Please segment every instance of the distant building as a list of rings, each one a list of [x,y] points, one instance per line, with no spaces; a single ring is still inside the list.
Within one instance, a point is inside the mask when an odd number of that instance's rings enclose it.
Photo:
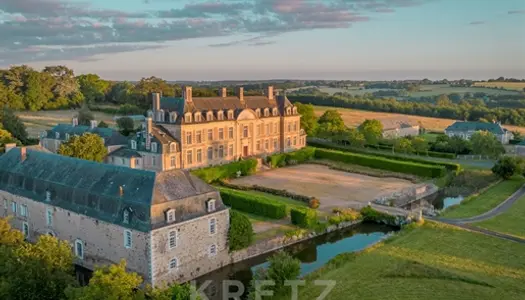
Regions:
[[[398,118],[379,119],[383,127],[383,138],[394,138],[410,136],[415,136],[419,135],[420,131],[420,126],[412,122],[407,118],[397,117]]]
[[[513,138],[513,134],[509,131],[501,126],[501,124],[496,122],[488,123],[490,122],[476,122],[462,121],[458,121],[445,129],[445,134],[450,137],[457,136],[469,140],[474,133],[478,131],[487,131],[495,135],[498,140],[503,144],[508,144],[511,139]]]
[[[78,118],[73,118],[71,124],[59,124],[49,130],[44,131],[41,136],[41,146],[56,154],[61,144],[73,136],[80,136],[86,133],[91,133],[99,135],[103,140],[108,152],[113,151],[127,144],[127,138],[114,129],[110,128],[103,128],[97,127],[97,121],[93,120],[90,122],[90,126],[78,125]]]
[[[23,232],[28,241],[36,241],[39,236],[48,234],[69,242],[76,257],[75,263],[91,270],[96,266],[117,263],[122,259],[126,259],[128,269],[141,275],[147,284],[160,285],[166,283],[187,281],[219,268],[230,261],[227,238],[229,223],[229,212],[223,203],[218,191],[184,170],[154,172],[98,163],[25,148],[13,148],[0,157],[0,217],[10,216],[12,226]]]

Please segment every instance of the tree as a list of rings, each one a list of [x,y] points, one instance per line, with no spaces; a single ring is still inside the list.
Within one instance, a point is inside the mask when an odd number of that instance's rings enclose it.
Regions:
[[[448,146],[452,151],[453,153],[458,154],[462,154],[471,153],[472,151],[472,145],[471,141],[462,138],[458,136],[454,136],[452,137],[447,139]]]
[[[425,153],[427,152],[429,148],[429,144],[428,143],[424,138],[420,137],[416,137],[411,140],[412,144],[413,150],[417,152],[418,153]]]
[[[21,144],[21,142],[12,136],[11,133],[5,130],[0,128],[0,148],[4,148],[5,146],[5,144],[12,143],[18,144],[16,145],[18,146],[22,145]]]
[[[105,99],[105,95],[108,90],[110,86],[109,82],[102,79],[96,74],[86,74],[75,77],[79,85],[79,90],[84,95],[86,103],[103,102]]]
[[[359,130],[364,136],[368,144],[377,144],[377,143],[382,136],[383,128],[382,124],[380,121],[373,119],[367,119],[359,126]]]
[[[400,152],[408,153],[413,151],[412,142],[407,138],[400,138],[395,141],[394,146],[395,151]]]
[[[336,110],[328,110],[319,118],[318,122],[319,126],[318,131],[318,136],[328,138],[336,136],[341,136],[347,129],[342,118],[340,113]]]
[[[366,141],[364,135],[356,129],[352,128],[353,129],[349,129],[346,133],[346,137],[349,145],[353,147],[364,147],[366,143]]]
[[[24,237],[23,235],[20,231],[13,229],[9,223],[9,218],[0,218],[0,246],[15,246],[19,245],[23,243]]]
[[[523,162],[522,158],[505,156],[500,158],[492,168],[492,172],[497,175],[503,179],[507,180],[511,178],[515,174],[523,172]]]
[[[90,121],[95,120],[94,114],[92,113],[86,105],[84,105],[79,111],[77,116],[79,125],[84,125],[88,126],[90,125]]]
[[[76,300],[97,300],[101,299],[112,300],[141,300],[145,298],[144,292],[139,289],[142,279],[138,274],[126,272],[126,263],[124,259],[117,265],[111,265],[95,270],[91,279],[88,285],[84,287],[74,288],[68,288],[66,291],[67,299]]]
[[[478,131],[471,136],[471,138],[473,153],[476,154],[485,155],[490,157],[495,158],[506,152],[503,146],[500,141],[498,141],[495,135],[487,131]]]
[[[436,101],[436,105],[442,107],[451,106],[453,104],[452,102],[447,95],[443,94],[439,95]]]
[[[228,240],[230,251],[234,251],[242,249],[248,247],[253,241],[254,232],[250,220],[244,215],[235,211],[230,210],[230,225],[228,235]]]
[[[280,251],[268,259],[269,262],[269,266],[267,274],[267,279],[274,281],[275,285],[274,288],[276,292],[283,288],[286,280],[293,280],[297,279],[300,274],[300,261],[284,251]]]
[[[14,138],[25,144],[28,140],[28,136],[25,125],[23,123],[14,113],[11,109],[4,109],[1,117],[2,125],[4,129],[11,133]]]
[[[103,162],[103,161],[107,154],[107,150],[102,139],[99,135],[88,133],[86,133],[81,136],[74,136],[70,138],[67,142],[61,144],[57,152],[62,155],[84,159],[99,162]]]
[[[117,125],[123,135],[127,136],[135,130],[135,124],[133,120],[129,117],[122,117],[118,119],[117,120]]]
[[[516,131],[512,131],[514,141],[515,140],[522,140],[523,138],[523,136],[520,131],[514,130]]]
[[[306,134],[311,136],[315,135],[315,133],[317,126],[317,118],[315,114],[313,105],[309,104],[295,103],[294,105],[296,106],[299,114],[301,114],[301,118],[300,122],[301,124],[301,128],[305,130]]]

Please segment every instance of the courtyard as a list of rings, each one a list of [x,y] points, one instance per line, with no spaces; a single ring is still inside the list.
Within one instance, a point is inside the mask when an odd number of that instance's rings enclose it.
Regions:
[[[320,209],[324,211],[329,211],[333,208],[338,207],[347,207],[360,208],[365,204],[380,196],[385,196],[397,191],[407,188],[414,185],[412,182],[402,179],[387,177],[381,178],[335,170],[331,169],[327,166],[312,164],[304,164],[300,165],[266,171],[250,176],[233,179],[232,183],[237,185],[248,186],[256,185],[284,190],[306,196],[315,197],[320,200],[321,204]]]

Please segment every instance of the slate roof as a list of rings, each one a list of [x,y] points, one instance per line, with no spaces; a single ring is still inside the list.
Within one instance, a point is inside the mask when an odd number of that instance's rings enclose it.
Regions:
[[[490,132],[494,134],[504,134],[507,130],[502,127],[499,123],[477,122],[470,122],[458,121],[444,129],[447,131],[457,131],[461,132],[472,131],[486,131]]]
[[[400,117],[402,118],[391,118],[379,119],[379,120],[383,126],[383,130],[392,130],[397,129],[408,128],[418,125],[411,122],[408,118],[404,118]]]
[[[215,191],[212,187],[206,184],[192,175],[188,171],[176,170],[161,173],[93,162],[64,156],[27,149],[26,159],[22,161],[20,148],[15,148],[0,157],[0,189],[41,202],[46,203],[46,190],[52,194],[50,204],[104,221],[145,232],[149,231],[152,227],[150,215],[151,205],[182,199],[193,196]],[[122,224],[122,215],[125,208],[132,212],[130,224]],[[119,193],[122,185],[123,193]]]
[[[129,158],[138,158],[143,156],[139,153],[139,152],[129,148],[125,147],[122,147],[108,154],[108,156],[113,156]]]
[[[127,144],[127,138],[121,134],[117,130],[110,128],[103,128],[99,127],[91,128],[90,126],[86,126],[82,125],[74,126],[71,124],[59,124],[51,129],[46,131],[46,137],[50,139],[56,139],[56,133],[59,133],[59,140],[66,140],[66,133],[70,135],[70,136],[77,135],[79,136],[85,133],[91,133],[96,134],[104,138],[106,146],[121,145]]]

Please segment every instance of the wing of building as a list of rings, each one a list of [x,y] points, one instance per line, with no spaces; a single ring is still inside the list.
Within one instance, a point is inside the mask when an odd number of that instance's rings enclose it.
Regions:
[[[93,162],[25,148],[13,148],[0,157],[0,216],[11,216],[13,226],[23,232],[28,240],[35,241],[41,234],[49,234],[70,242],[79,264],[89,269],[102,264],[117,263],[122,259],[126,259],[129,269],[142,275],[148,283],[156,284],[189,280],[222,266],[228,257],[227,233],[229,225],[229,213],[216,190],[185,170],[175,170],[163,172],[155,172]]]
[[[300,117],[295,106],[283,95],[275,96],[270,85],[265,96],[245,96],[241,86],[235,96],[228,96],[226,88],[221,88],[217,97],[193,97],[192,87],[184,87],[182,97],[163,97],[158,93],[151,94],[152,108],[141,132],[131,138],[126,150],[120,149],[110,154],[107,161],[110,163],[151,170],[190,169],[222,164],[248,157],[260,157],[276,153],[293,151],[306,146],[306,135],[300,127]]]
[[[396,117],[390,118],[379,119],[383,127],[383,138],[393,138],[411,136],[417,136],[420,132],[420,128],[419,124],[414,123],[407,118],[401,117]]]

